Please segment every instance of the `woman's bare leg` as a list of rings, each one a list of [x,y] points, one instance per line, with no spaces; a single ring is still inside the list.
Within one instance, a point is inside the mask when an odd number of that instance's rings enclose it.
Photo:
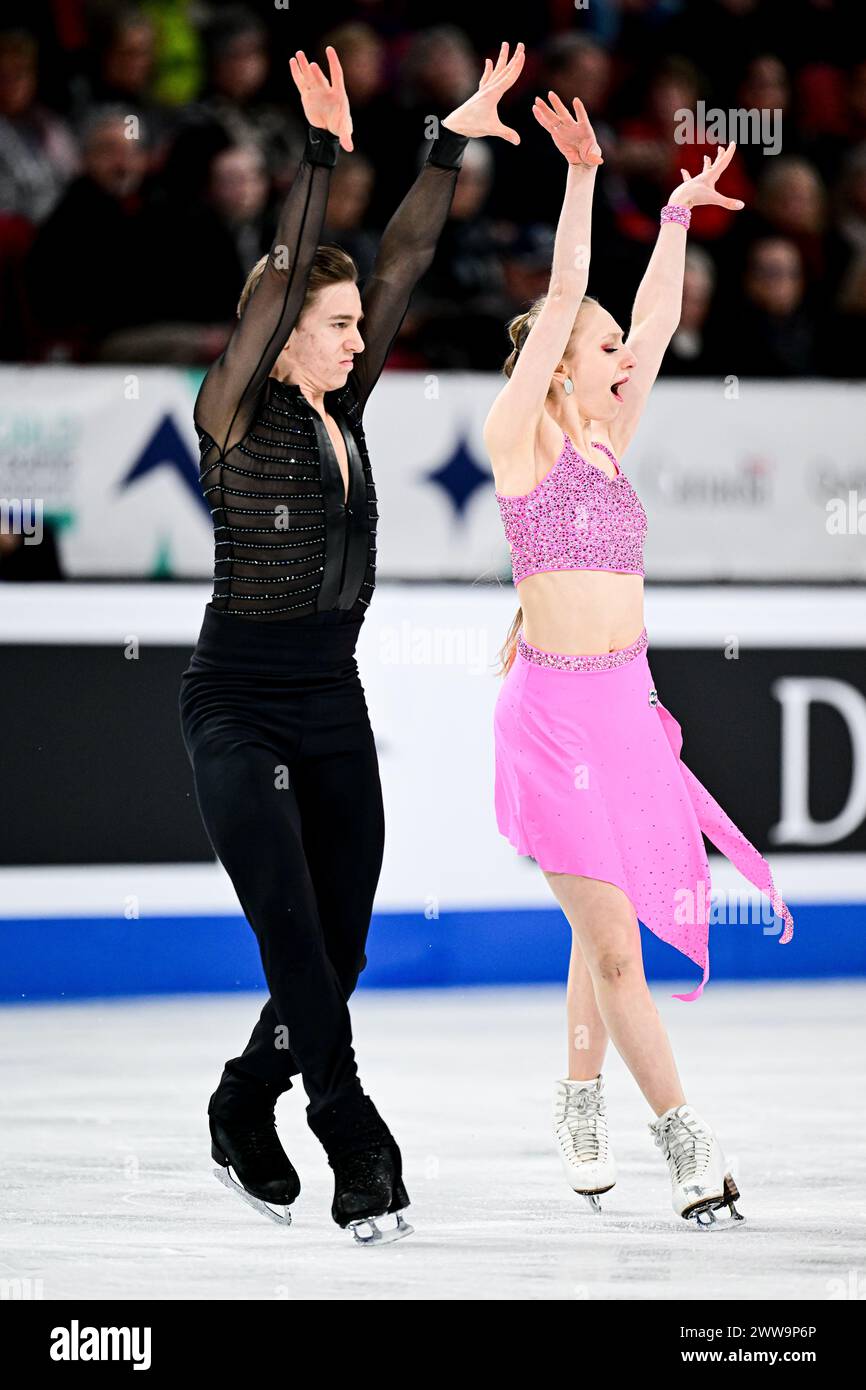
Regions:
[[[576,933],[573,929],[566,999],[568,1035],[568,1078],[576,1080],[593,1080],[602,1069],[609,1037],[608,1032],[598,1008],[592,979]]]
[[[623,891],[609,883],[574,875],[544,873],[577,938],[594,990],[598,1011],[612,1041],[656,1115],[686,1102],[667,1034],[651,996],[643,970],[639,929],[634,909]]]

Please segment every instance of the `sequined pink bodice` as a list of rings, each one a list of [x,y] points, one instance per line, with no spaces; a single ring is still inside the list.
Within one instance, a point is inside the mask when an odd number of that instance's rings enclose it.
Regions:
[[[581,457],[567,435],[561,455],[551,470],[531,492],[518,496],[496,495],[511,553],[514,585],[534,573],[565,570],[603,570],[644,575],[643,547],[647,529],[646,514],[638,496],[606,445],[593,445],[608,454],[618,469],[613,479],[600,468]]]

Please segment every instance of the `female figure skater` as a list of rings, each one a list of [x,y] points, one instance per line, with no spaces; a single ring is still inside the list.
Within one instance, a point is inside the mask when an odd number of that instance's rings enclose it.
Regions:
[[[736,1221],[736,1187],[717,1139],[683,1094],[668,1038],[644,978],[638,919],[704,969],[700,986],[677,999],[698,999],[708,976],[709,873],[702,831],[771,899],[789,939],[794,925],[765,861],[680,760],[682,729],[659,700],[647,660],[643,607],[645,511],[619,463],[638,422],[681,311],[685,243],[692,207],[707,204],[740,209],[742,202],[722,196],[714,186],[733,155],[733,143],[675,189],[662,211],[658,239],[634,304],[628,344],[613,317],[587,294],[592,197],[600,152],[583,105],[575,98],[573,116],[553,91],[532,109],[569,164],[547,295],[508,325],[514,348],[504,368],[508,380],[490,410],[484,432],[521,603],[502,652],[504,681],[495,708],[495,806],[499,830],[519,851],[534,856],[573,929],[567,993],[569,1052],[567,1078],[555,1084],[554,1126],[570,1185],[599,1210],[598,1194],[612,1188],[617,1173],[608,1138],[601,1068],[610,1036],[658,1118],[648,1126],[669,1163],[674,1211],[710,1226],[724,1203]]]
[[[487,60],[477,93],[443,121],[420,173],[385,230],[372,273],[359,296],[356,266],[339,248],[318,246],[338,146],[351,151],[351,120],[340,64],[333,47],[327,50],[331,81],[299,51],[290,64],[310,129],[300,166],[282,210],[274,246],[249,275],[231,341],[205,377],[193,410],[201,451],[200,481],[215,520],[215,589],[179,693],[181,723],[204,825],[258,940],[269,996],[243,1054],[228,1061],[208,1107],[218,1177],[264,1213],[287,1224],[300,1181],[275,1132],[274,1103],[299,1072],[308,1096],[307,1121],[324,1147],[335,1178],[332,1218],[363,1242],[409,1233],[399,1213],[408,1204],[398,1144],[358,1080],[347,1001],[366,962],[365,944],[383,852],[383,810],[376,749],[353,651],[374,588],[376,497],[362,423],[363,411],[407,308],[413,286],[428,267],[449,209],[467,139],[496,134],[516,143],[520,137],[499,122],[496,104],[523,67],[522,45],[510,60],[504,43],[496,63]],[[384,1213],[396,1214],[397,1225],[385,1234],[374,1223]]]

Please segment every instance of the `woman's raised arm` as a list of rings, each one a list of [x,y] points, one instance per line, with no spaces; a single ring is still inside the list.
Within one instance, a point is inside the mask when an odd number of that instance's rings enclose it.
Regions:
[[[608,427],[612,449],[619,459],[636,430],[665,353],[681,318],[687,232],[685,224],[672,220],[661,223],[657,240],[634,302],[628,337],[628,346],[636,359],[621,409]],[[705,155],[702,173],[693,178],[681,169],[685,181],[671,193],[667,203],[688,209],[708,203],[739,211],[743,206],[742,200],[727,197],[715,190],[716,181],[733,156],[735,145],[732,141],[727,147],[719,146],[713,162]]]
[[[591,244],[591,218],[596,168],[603,160],[583,104],[574,97],[574,117],[557,95],[550,91],[550,107],[537,97],[532,112],[549,133],[569,164],[564,200],[557,228],[548,293],[544,305],[519,352],[512,374],[493,404],[484,425],[484,440],[489,453],[499,459],[524,457],[533,445],[552,377],[561,359],[571,333],[578,309],[587,286]]]
[[[294,327],[302,309],[309,276],[324,221],[330,185],[330,171],[336,161],[338,146],[351,151],[351,121],[340,65],[334,50],[329,46],[330,84],[316,63],[309,64],[301,50],[290,61],[291,72],[300,92],[309,127],[304,152],[291,188],[282,207],[275,238],[264,270],[222,355],[210,366],[193,407],[195,423],[213,439],[223,454],[243,438],[249,429],[257,396]]]

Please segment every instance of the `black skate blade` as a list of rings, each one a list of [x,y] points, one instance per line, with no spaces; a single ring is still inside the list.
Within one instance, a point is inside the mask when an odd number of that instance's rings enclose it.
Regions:
[[[234,1192],[249,1205],[262,1214],[279,1224],[288,1227],[293,1223],[288,1205],[282,1208],[273,1209],[264,1201],[247,1192],[242,1185],[231,1177],[228,1167],[218,1167],[213,1169],[214,1175],[223,1186]]]
[[[405,1221],[399,1211],[393,1213],[396,1223],[383,1229],[377,1225],[377,1221],[385,1219],[388,1213],[375,1217],[365,1218],[349,1222],[348,1227],[352,1232],[355,1245],[362,1246],[380,1245],[392,1243],[409,1235],[414,1232],[414,1228]],[[361,1233],[364,1228],[368,1229],[366,1234]]]

